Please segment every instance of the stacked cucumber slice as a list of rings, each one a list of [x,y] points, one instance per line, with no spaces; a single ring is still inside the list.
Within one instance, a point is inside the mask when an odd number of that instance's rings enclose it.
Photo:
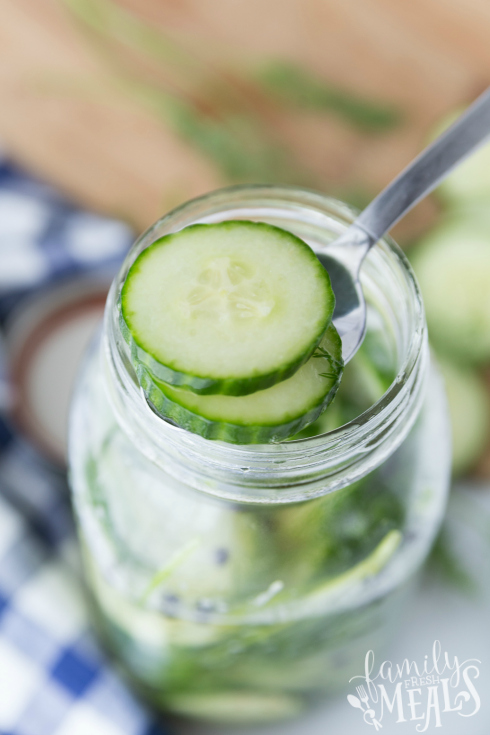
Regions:
[[[205,437],[235,443],[265,443],[287,439],[318,418],[335,396],[343,371],[341,341],[331,322],[335,304],[335,299],[328,274],[308,245],[292,234],[272,225],[247,221],[229,221],[213,225],[197,224],[159,239],[140,254],[129,270],[120,298],[121,330],[130,347],[133,365],[147,399],[156,412],[181,427]]]

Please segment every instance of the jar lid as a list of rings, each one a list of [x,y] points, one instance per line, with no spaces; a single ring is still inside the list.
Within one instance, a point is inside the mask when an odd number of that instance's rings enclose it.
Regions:
[[[66,461],[68,412],[71,396],[82,357],[102,318],[109,283],[105,280],[72,279],[38,293],[20,304],[10,317],[6,328],[6,342],[11,388],[11,417],[15,426],[55,463],[64,465]]]

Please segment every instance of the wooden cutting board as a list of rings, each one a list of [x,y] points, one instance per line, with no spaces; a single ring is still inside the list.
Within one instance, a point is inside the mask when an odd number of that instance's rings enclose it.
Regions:
[[[420,149],[432,124],[447,110],[471,98],[490,81],[490,4],[483,0],[322,0],[163,0],[118,0],[120,5],[164,31],[205,64],[245,68],[273,59],[289,59],[345,90],[382,101],[394,102],[404,114],[404,123],[386,135],[364,136],[333,116],[288,112],[277,114],[273,122],[280,140],[314,173],[316,185],[331,193],[354,186],[374,194]],[[188,143],[114,81],[114,73],[104,51],[61,0],[0,0],[0,139],[15,159],[90,207],[121,216],[141,229],[178,202],[227,182],[213,161]],[[408,224],[408,235],[417,232],[431,214],[430,205],[425,204]]]

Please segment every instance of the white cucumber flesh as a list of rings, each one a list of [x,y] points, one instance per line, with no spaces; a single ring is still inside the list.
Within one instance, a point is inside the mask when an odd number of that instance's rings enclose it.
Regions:
[[[133,361],[144,365],[156,379],[200,393],[242,395],[266,388],[287,378],[307,361],[319,343],[332,318],[335,299],[328,274],[308,245],[291,233],[265,223],[242,221],[229,221],[213,225],[197,224],[159,239],[140,254],[130,268],[121,293],[121,324],[123,333],[131,348]]]

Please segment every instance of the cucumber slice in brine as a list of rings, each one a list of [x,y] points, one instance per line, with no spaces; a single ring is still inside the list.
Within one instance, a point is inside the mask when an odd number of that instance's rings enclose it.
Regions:
[[[333,399],[338,389],[343,370],[341,339],[334,327],[330,325],[317,350],[307,363],[300,368],[293,376],[267,389],[243,396],[211,395],[198,395],[188,390],[171,386],[153,378],[141,363],[137,367],[138,378],[149,402],[160,415],[171,420],[180,427],[209,439],[217,439],[232,443],[264,443],[281,441],[292,436],[317,418]]]
[[[216,691],[182,694],[178,694],[165,698],[164,703],[169,709],[178,714],[190,717],[198,717],[199,719],[225,723],[258,723],[280,719],[286,719],[298,716],[305,707],[303,700],[299,697],[286,694],[241,690],[237,689],[229,691]]]
[[[484,363],[490,358],[490,227],[485,222],[468,220],[463,218],[446,222],[426,236],[419,244],[411,257],[412,263],[422,291],[431,341],[440,353],[463,363]]]
[[[328,274],[307,244],[289,232],[268,224],[244,221],[229,221],[214,225],[197,224],[159,239],[140,254],[129,271],[121,293],[121,324],[124,336],[130,345],[134,360],[144,364],[155,378],[176,386],[184,386],[196,393],[221,393],[231,395],[242,395],[265,389],[293,375],[312,355],[331,321],[335,304],[335,299]]]

